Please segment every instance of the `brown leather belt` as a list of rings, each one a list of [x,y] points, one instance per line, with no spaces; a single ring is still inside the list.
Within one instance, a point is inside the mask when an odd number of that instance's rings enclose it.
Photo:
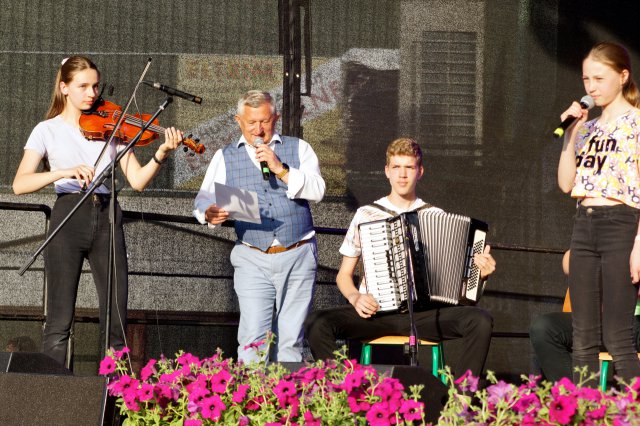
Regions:
[[[281,246],[272,246],[263,251],[259,248],[251,245],[244,244],[251,248],[259,251],[266,254],[275,254],[285,252],[299,247],[312,241],[312,239],[305,239],[307,240],[302,240],[295,243],[287,247]]]

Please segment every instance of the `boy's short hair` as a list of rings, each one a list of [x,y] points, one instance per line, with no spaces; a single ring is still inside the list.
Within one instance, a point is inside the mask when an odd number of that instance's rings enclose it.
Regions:
[[[417,159],[418,165],[422,165],[422,151],[418,143],[414,139],[410,138],[400,138],[393,141],[388,145],[386,153],[386,164],[389,165],[392,156],[411,156]]]

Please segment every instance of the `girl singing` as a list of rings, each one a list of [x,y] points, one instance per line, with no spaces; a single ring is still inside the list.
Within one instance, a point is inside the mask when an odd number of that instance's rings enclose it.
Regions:
[[[590,372],[598,372],[598,354],[601,339],[612,356],[617,374],[627,381],[640,374],[640,369],[633,337],[634,312],[640,278],[640,176],[638,164],[640,125],[639,95],[631,74],[631,63],[626,49],[618,44],[604,42],[594,46],[582,62],[582,77],[585,90],[601,110],[601,115],[587,122],[588,112],[575,102],[562,114],[561,118],[573,117],[578,118],[566,134],[558,168],[558,182],[561,189],[578,200],[571,243],[569,286],[573,311],[573,366],[588,366]],[[580,377],[574,371],[574,380]]]

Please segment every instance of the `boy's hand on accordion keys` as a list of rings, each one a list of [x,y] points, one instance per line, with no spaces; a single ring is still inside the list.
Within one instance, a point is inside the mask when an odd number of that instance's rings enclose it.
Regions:
[[[357,312],[362,318],[369,318],[377,312],[379,308],[379,305],[372,295],[368,294],[363,294],[359,293],[354,297],[350,297],[350,302]]]
[[[480,270],[481,279],[484,279],[490,275],[495,271],[496,265],[495,260],[490,253],[490,246],[487,245],[484,249],[483,253],[474,255],[474,262]]]

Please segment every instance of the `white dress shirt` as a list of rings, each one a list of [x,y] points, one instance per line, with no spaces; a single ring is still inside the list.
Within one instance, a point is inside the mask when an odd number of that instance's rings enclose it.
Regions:
[[[326,184],[320,173],[319,161],[311,146],[306,141],[299,139],[299,153],[300,164],[299,168],[290,167],[288,177],[286,196],[291,199],[304,199],[317,202],[322,200],[326,188]],[[214,155],[208,167],[201,187],[195,199],[193,214],[200,223],[206,224],[205,213],[208,207],[216,203],[215,190],[215,183],[226,184],[226,167],[223,155],[223,150],[219,149]],[[248,143],[242,135],[236,145],[243,144],[256,168],[256,173],[260,173],[261,168],[255,154],[255,147]],[[275,133],[267,145],[272,150],[275,143],[283,143],[279,134]],[[305,239],[312,237],[315,233],[311,232]],[[276,239],[273,245],[279,245]],[[215,226],[209,224],[210,228]]]

